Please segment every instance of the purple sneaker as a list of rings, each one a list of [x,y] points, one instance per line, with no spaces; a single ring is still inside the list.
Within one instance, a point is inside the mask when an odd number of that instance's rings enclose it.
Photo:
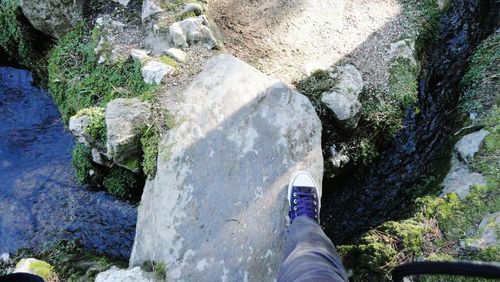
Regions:
[[[317,185],[312,176],[308,172],[300,171],[293,175],[290,181],[288,189],[288,198],[290,206],[289,216],[291,224],[296,217],[304,215],[309,217],[319,223],[320,201]]]

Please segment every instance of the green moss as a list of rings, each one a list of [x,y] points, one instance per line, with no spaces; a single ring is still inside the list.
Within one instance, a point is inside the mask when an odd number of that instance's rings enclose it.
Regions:
[[[106,134],[106,127],[104,113],[104,108],[96,107],[91,108],[86,108],[81,110],[76,113],[76,116],[80,116],[87,115],[90,119],[90,124],[84,128],[84,132],[89,135],[91,139],[102,144],[105,144],[107,139]]]
[[[104,107],[112,99],[123,97],[148,96],[156,87],[145,83],[144,84],[140,70],[140,63],[136,63],[130,60],[123,62],[118,62],[114,65],[98,64],[94,49],[97,44],[97,32],[93,31],[93,37],[83,23],[61,38],[50,54],[48,67],[49,77],[49,90],[65,121],[81,109],[93,107]]]
[[[21,259],[30,257],[39,259],[48,262],[56,273],[60,281],[94,281],[96,275],[100,272],[104,271],[113,265],[125,268],[128,266],[128,261],[115,258],[111,258],[85,250],[80,242],[74,241],[60,241],[53,243],[47,243],[37,249],[21,249],[11,255],[12,261],[8,263],[0,262],[0,275],[8,274]],[[46,281],[53,281],[48,279]]]
[[[36,52],[30,45],[27,40],[25,33],[25,29],[18,18],[22,14],[19,4],[19,0],[2,0],[0,3],[0,26],[3,30],[0,34],[0,47],[6,51],[14,59],[19,60],[19,63],[37,72],[41,67],[42,69],[41,55]]]
[[[91,150],[86,146],[80,143],[76,143],[73,150],[72,157],[72,163],[75,170],[77,179],[79,183],[84,184],[98,185],[102,180],[102,176],[99,169],[96,164],[92,162]]]
[[[197,16],[196,13],[191,11],[191,12],[181,14],[181,15],[177,17],[177,20],[180,21],[191,17],[195,17]]]
[[[114,166],[106,176],[104,177],[103,184],[107,191],[111,194],[120,197],[132,197],[136,192],[135,190],[138,185],[137,175],[129,170],[118,166]]]
[[[166,55],[164,55],[160,56],[160,58],[161,62],[170,66],[174,68],[177,68],[178,64],[174,59]]]
[[[363,96],[362,103],[364,108],[363,113],[363,118],[374,126],[386,132],[391,136],[401,129],[403,120],[405,116],[407,108],[415,104],[418,96],[417,86],[418,82],[418,77],[417,68],[411,63],[409,59],[397,58],[391,65],[389,69],[389,88],[386,94],[376,93],[374,95]]]
[[[141,139],[141,143],[144,154],[143,156],[142,167],[144,174],[151,177],[155,176],[156,172],[158,153],[158,149],[160,137],[158,130],[154,127],[147,127],[142,135]]]

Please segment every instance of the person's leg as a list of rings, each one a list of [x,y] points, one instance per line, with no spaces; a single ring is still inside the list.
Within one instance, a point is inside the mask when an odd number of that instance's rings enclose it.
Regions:
[[[347,279],[344,268],[332,242],[325,234],[317,222],[306,216],[299,216],[291,224],[287,238],[285,242],[283,259],[278,274],[277,281],[347,281]]]
[[[319,220],[320,202],[319,191],[316,183],[310,174],[306,172],[299,172],[292,176],[288,189],[288,198],[290,206],[289,216],[291,223],[287,238],[286,238],[282,263],[278,272],[277,280],[285,282],[296,281],[348,281],[344,268],[332,242],[326,235],[318,224]]]

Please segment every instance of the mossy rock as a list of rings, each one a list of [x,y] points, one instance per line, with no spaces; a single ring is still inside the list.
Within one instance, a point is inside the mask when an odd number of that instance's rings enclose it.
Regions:
[[[14,272],[25,272],[37,275],[41,277],[46,281],[58,281],[57,275],[54,270],[53,266],[46,262],[32,258],[25,259],[21,259],[17,264]]]

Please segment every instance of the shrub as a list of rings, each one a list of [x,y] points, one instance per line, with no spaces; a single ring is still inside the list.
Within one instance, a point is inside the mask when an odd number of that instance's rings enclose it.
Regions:
[[[49,77],[49,90],[59,108],[64,120],[68,121],[70,117],[82,109],[98,106],[104,108],[109,101],[116,98],[127,97],[148,96],[154,90],[155,86],[144,83],[140,70],[140,63],[129,60],[111,65],[105,64],[98,64],[94,50],[97,44],[98,32],[90,33],[82,22],[73,30],[61,38],[50,54],[48,67]]]
[[[90,123],[86,128],[85,126],[84,132],[90,136],[93,141],[101,143],[103,146],[106,142],[106,127],[104,113],[104,109],[99,107],[95,107],[93,108],[86,108],[81,110],[76,113],[76,116],[80,116],[87,115],[90,119]]]
[[[124,197],[129,198],[136,194],[136,189],[138,185],[138,176],[134,173],[124,168],[117,166],[111,168],[109,173],[104,177],[103,184],[107,191],[111,194],[115,196]]]

